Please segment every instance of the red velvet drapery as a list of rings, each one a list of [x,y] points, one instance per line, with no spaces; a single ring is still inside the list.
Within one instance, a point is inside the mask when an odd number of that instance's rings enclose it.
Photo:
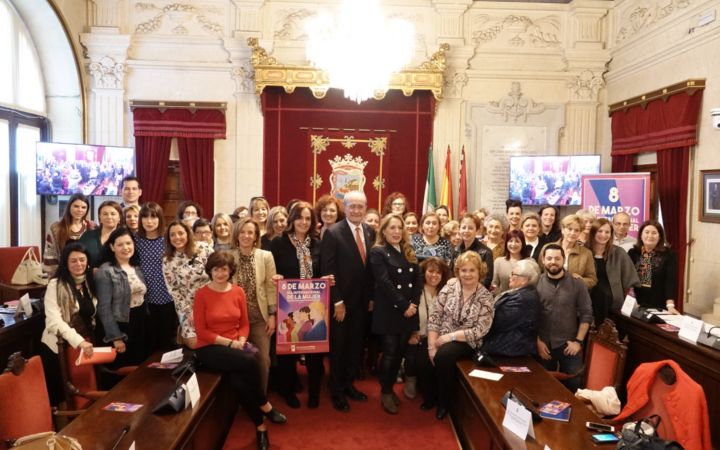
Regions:
[[[141,181],[143,194],[141,199],[143,203],[151,201],[161,203],[163,198],[172,138],[168,137],[150,136],[137,136],[135,140],[137,164],[137,176]]]
[[[214,185],[212,181],[214,177],[213,146],[213,140],[201,138],[178,138],[178,147],[182,186],[185,196],[199,203],[203,210],[205,217],[211,218],[214,214]],[[211,180],[209,184],[206,180]]]
[[[677,283],[678,289],[677,306],[681,310],[683,305],[685,258],[687,250],[687,202],[690,147],[697,143],[697,126],[702,100],[702,90],[674,94],[665,99],[652,100],[645,105],[638,105],[622,110],[615,111],[612,115],[612,165],[614,173],[632,171],[632,158],[638,153],[657,152],[658,182],[658,189],[667,241],[678,255],[678,264]]]
[[[398,191],[406,195],[411,205],[421,205],[427,169],[427,151],[432,140],[435,101],[430,91],[417,91],[407,98],[399,91],[389,91],[383,100],[369,100],[359,105],[344,98],[341,91],[330,89],[324,99],[315,99],[309,89],[298,89],[292,94],[286,94],[282,88],[265,88],[262,97],[264,128],[263,193],[271,204],[284,204],[293,197],[313,201],[313,187],[310,179],[316,174],[323,179],[316,191],[317,196],[330,192],[331,181],[327,174],[332,171],[328,159],[334,159],[329,154],[342,149],[340,143],[332,142],[328,149],[312,158],[311,134],[321,134],[334,139],[346,134],[356,138],[372,134],[377,137],[387,136],[388,141],[381,168],[376,169],[376,158],[370,155],[360,155],[361,144],[346,149],[345,153],[369,162],[363,174],[366,178],[365,190],[369,206],[377,208],[389,192]],[[384,182],[381,197],[373,184],[375,177]],[[362,152],[367,151],[367,144],[363,144]]]
[[[209,217],[214,210],[214,176],[213,147],[214,139],[224,139],[227,130],[224,111],[212,109],[203,110],[143,108],[137,108],[133,110],[134,126],[134,134],[136,138],[136,157],[138,161],[138,175],[143,187],[143,201],[162,201],[166,178],[171,138],[178,138],[182,184],[185,197],[198,202]]]

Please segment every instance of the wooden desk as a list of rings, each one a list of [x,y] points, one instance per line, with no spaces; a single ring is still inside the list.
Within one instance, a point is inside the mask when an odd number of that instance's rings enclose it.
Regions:
[[[157,415],[152,413],[152,409],[168,395],[175,385],[170,370],[148,368],[145,364],[126,377],[105,396],[96,402],[84,413],[63,429],[60,433],[78,439],[84,450],[110,450],[127,424],[131,429],[123,438],[117,448],[126,450],[134,440],[138,449],[149,450],[193,449],[198,450],[221,449],[238,408],[238,400],[228,381],[215,373],[201,371],[197,373],[201,396],[200,405],[177,413]],[[133,413],[105,411],[101,408],[114,401],[144,404],[141,409]],[[189,375],[185,375],[181,380],[186,381]]]
[[[697,345],[681,340],[676,333],[667,332],[652,324],[645,323],[634,318],[616,315],[612,318],[617,324],[619,331],[627,334],[629,342],[623,382],[626,386],[628,380],[639,364],[669,359],[676,361],[690,377],[703,387],[708,405],[712,443],[715,448],[720,448],[720,416],[720,351],[701,345]]]
[[[8,283],[0,283],[0,301],[16,300],[26,293],[29,293],[31,299],[42,299],[44,295],[47,286],[39,284],[20,285],[16,285]]]
[[[533,373],[505,373],[501,380],[493,381],[471,377],[467,374],[477,367],[469,360],[458,361],[458,373],[460,384],[457,400],[451,411],[455,427],[464,449],[543,449],[546,444],[553,449],[583,449],[596,447],[611,448],[607,446],[596,446],[591,439],[592,432],[585,428],[585,421],[601,422],[603,421],[530,357],[522,358],[497,358],[497,362],[503,365],[520,366],[527,366]],[[502,426],[505,410],[501,402],[503,395],[513,387],[519,388],[522,392],[541,404],[554,400],[564,401],[572,404],[572,411],[569,422],[565,423],[546,419],[534,425],[535,439],[529,438],[525,442]],[[500,372],[497,368],[480,368],[487,371]]]
[[[0,311],[0,318],[2,318],[5,324],[0,330],[0,367],[4,368],[10,355],[15,352],[20,351],[26,359],[38,354],[39,350],[40,341],[45,325],[45,317],[43,312],[35,312],[31,318],[17,317],[12,313]]]

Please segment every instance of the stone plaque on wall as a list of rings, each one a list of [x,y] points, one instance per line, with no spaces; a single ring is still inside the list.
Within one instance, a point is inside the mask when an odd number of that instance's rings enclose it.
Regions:
[[[507,95],[496,101],[468,104],[467,116],[470,147],[468,172],[470,205],[473,209],[484,207],[498,213],[505,213],[505,201],[508,197],[510,169],[509,171],[510,156],[534,156],[558,154],[559,133],[564,124],[564,106],[559,104],[541,104],[523,95],[520,82],[513,82]]]

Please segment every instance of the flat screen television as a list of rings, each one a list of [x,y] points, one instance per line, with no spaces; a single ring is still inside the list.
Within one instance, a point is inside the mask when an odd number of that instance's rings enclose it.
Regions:
[[[520,200],[523,205],[539,205],[543,204],[558,205],[581,205],[582,195],[582,174],[600,174],[600,155],[575,155],[573,156],[518,156],[510,158],[510,174],[509,197]]]
[[[135,153],[133,148],[125,147],[112,147],[108,146],[38,142],[36,148],[36,191],[38,195],[70,195],[76,193],[81,193],[88,196],[97,195],[109,196],[120,195],[120,186],[122,179],[135,173]]]

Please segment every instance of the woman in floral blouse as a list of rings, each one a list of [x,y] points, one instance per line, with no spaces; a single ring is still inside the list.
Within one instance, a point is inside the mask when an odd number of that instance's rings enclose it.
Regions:
[[[487,272],[486,265],[477,253],[470,251],[460,254],[455,263],[455,279],[449,282],[440,292],[427,325],[429,358],[436,366],[438,387],[437,419],[443,419],[446,415],[448,406],[452,403],[457,384],[455,365],[458,359],[470,356],[477,349],[481,347],[484,337],[490,329],[494,314],[494,298],[482,284]]]
[[[197,342],[193,316],[193,306],[196,291],[210,281],[205,269],[206,262],[213,250],[207,243],[195,241],[194,236],[189,226],[182,221],[177,220],[170,223],[165,233],[165,252],[162,265],[164,280],[173,299],[179,322],[183,343],[190,348],[195,348]]]

